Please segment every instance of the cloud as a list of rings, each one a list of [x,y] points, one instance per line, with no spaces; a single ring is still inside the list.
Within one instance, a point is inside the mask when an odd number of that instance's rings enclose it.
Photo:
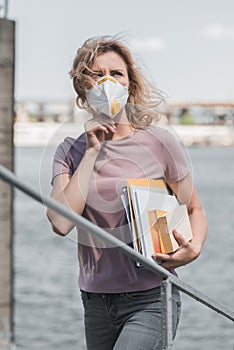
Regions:
[[[229,39],[234,40],[234,26],[226,26],[218,24],[213,24],[206,26],[204,29],[204,35],[209,38],[214,39]]]
[[[155,37],[150,37],[152,38],[134,39],[133,38],[130,42],[130,45],[133,50],[138,51],[163,51],[166,47],[166,43],[164,39]]]

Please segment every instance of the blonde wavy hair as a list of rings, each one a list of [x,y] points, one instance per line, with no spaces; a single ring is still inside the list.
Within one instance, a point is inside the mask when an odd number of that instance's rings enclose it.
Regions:
[[[90,110],[86,97],[86,87],[94,85],[94,81],[92,77],[92,66],[96,57],[107,52],[112,51],[116,53],[125,61],[128,73],[129,83],[129,96],[126,107],[126,112],[128,120],[133,127],[139,128],[150,125],[153,121],[158,119],[158,115],[156,108],[165,98],[161,92],[153,86],[151,82],[147,80],[141,71],[136,65],[128,47],[118,38],[110,36],[100,36],[87,39],[78,50],[75,57],[71,71],[69,72],[70,76],[73,80],[73,85],[77,95],[76,103],[79,108]]]

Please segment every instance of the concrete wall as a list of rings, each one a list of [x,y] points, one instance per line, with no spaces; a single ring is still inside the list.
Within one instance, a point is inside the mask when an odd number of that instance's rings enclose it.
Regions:
[[[14,100],[14,72],[15,50],[15,22],[4,19],[0,19],[0,164],[13,171],[13,128],[14,114],[13,110]],[[12,191],[10,187],[0,180],[0,350],[11,349],[10,344],[12,336],[12,301],[13,283],[12,244],[13,246],[12,235],[13,230],[12,219],[13,210],[12,203]]]

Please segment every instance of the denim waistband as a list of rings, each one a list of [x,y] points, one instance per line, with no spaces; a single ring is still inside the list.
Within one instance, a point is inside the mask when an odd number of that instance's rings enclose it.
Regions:
[[[140,294],[144,295],[151,294],[160,295],[161,291],[160,290],[160,286],[154,288],[145,290],[130,291],[117,293],[102,293],[90,292],[82,290],[80,290],[81,294],[87,298],[87,299],[104,297],[105,298],[116,298],[127,295],[135,295],[139,293]],[[177,300],[178,302],[180,299],[180,294],[177,288],[173,287],[172,290],[173,299]]]

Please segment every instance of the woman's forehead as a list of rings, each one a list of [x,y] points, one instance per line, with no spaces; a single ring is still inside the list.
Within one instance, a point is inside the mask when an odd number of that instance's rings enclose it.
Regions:
[[[120,55],[113,51],[108,51],[108,52],[101,54],[95,57],[92,67],[93,70],[98,70],[107,69],[112,70],[116,69],[127,70],[126,64],[122,57]]]

